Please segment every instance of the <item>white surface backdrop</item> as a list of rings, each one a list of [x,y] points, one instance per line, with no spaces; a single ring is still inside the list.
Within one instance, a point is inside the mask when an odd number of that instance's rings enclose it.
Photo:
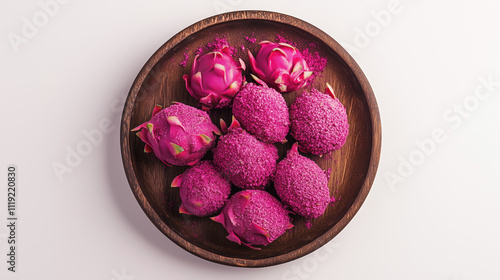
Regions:
[[[226,0],[188,1],[110,1],[48,0],[26,1],[5,0],[0,2],[0,126],[3,132],[0,149],[0,279],[235,279],[434,279],[439,280],[500,279],[500,160],[500,1],[367,0],[363,1],[286,1]],[[248,9],[268,10],[292,15],[319,27],[347,48],[369,78],[379,104],[383,130],[382,151],[378,174],[366,201],[350,224],[333,240],[315,253],[282,265],[257,269],[234,268],[205,261],[181,249],[158,231],[141,210],[128,186],[122,166],[119,145],[119,124],[123,102],[136,75],[147,60],[165,41],[190,24],[222,12]],[[7,167],[11,163],[18,168],[17,207],[17,273],[7,271],[8,235],[7,220]],[[99,135],[81,158],[71,157],[72,150],[83,149],[87,135]],[[53,168],[59,164],[66,165],[65,173],[57,173]]]

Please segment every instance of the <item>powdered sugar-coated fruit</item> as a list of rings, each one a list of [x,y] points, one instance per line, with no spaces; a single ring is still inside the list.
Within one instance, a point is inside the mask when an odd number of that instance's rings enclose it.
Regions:
[[[299,143],[301,151],[318,155],[326,154],[341,148],[345,144],[349,131],[349,125],[346,110],[340,101],[336,98],[330,85],[327,84],[326,93],[322,93],[313,88],[311,91],[302,93],[290,106],[291,134]]]
[[[267,192],[260,190],[243,190],[233,195],[224,207],[220,215],[212,218],[213,220],[222,224],[228,233],[227,239],[234,242],[248,246],[253,249],[261,249],[253,246],[266,245],[274,241],[288,229],[293,227],[289,217],[288,212],[278,200]]]
[[[185,81],[186,88],[192,97],[196,98],[202,106],[202,110],[208,110],[212,108],[224,108],[230,106],[234,96],[239,90],[242,84],[243,80],[242,72],[245,68],[245,64],[240,58],[238,63],[232,58],[228,46],[224,46],[223,48],[206,54],[200,57],[197,55],[194,60],[190,75],[184,75],[183,78]]]
[[[234,98],[232,113],[240,123],[243,128],[260,140],[267,143],[284,142],[289,130],[290,123],[288,107],[282,95],[272,88],[261,86],[251,83],[247,83]]]
[[[138,131],[137,136],[146,143],[144,151],[149,152],[153,151],[157,158],[168,165],[176,165],[180,166],[196,164],[210,149],[214,147],[216,134],[220,134],[220,130],[212,123],[207,113],[203,111],[181,103],[175,103],[169,107],[162,110],[160,106],[154,107],[152,119],[136,127],[132,131]]]
[[[233,117],[233,122],[229,128],[228,134],[221,136],[216,147],[212,150],[213,154],[213,160],[219,171],[231,182],[238,187],[244,189],[264,189],[270,182],[271,178],[275,171],[278,157],[277,149],[274,145],[266,143],[260,141],[240,127],[238,122]]]
[[[260,48],[255,58],[249,50],[248,53],[251,69],[254,74],[268,85],[283,93],[295,91],[303,87],[308,79],[312,76],[313,72],[310,71],[304,58],[298,49],[286,43],[275,43],[268,41],[263,41],[259,42]]]
[[[327,176],[315,162],[299,154],[296,142],[288,152],[287,157],[278,163],[276,173],[274,177],[274,186],[276,191],[282,202],[286,205],[290,206],[293,211],[298,214],[307,218],[316,218],[322,215],[325,211],[328,205],[332,200],[329,193],[328,182]]]
[[[174,178],[171,185],[173,187],[180,187],[180,192],[181,204],[179,212],[184,214],[200,216],[201,217],[214,214],[222,209],[230,194],[231,190],[231,185],[216,169],[211,161],[201,161],[187,170],[182,174]]]

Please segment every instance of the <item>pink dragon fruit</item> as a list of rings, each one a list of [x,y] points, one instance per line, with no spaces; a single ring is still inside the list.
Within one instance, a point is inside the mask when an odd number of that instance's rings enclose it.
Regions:
[[[226,238],[241,245],[241,243],[253,249],[261,250],[253,245],[266,245],[272,242],[284,233],[288,229],[293,227],[288,216],[288,212],[282,204],[274,197],[265,191],[259,190],[243,190],[233,195],[224,207],[220,215],[210,219],[222,224],[229,234]]]
[[[201,161],[187,170],[182,174],[174,178],[170,187],[180,187],[180,197],[182,202],[179,211],[180,213],[202,217],[214,214],[222,209],[230,194],[231,190],[231,185],[216,169],[211,161]]]
[[[300,51],[296,48],[286,43],[275,43],[268,41],[261,41],[259,44],[261,47],[255,58],[249,50],[248,53],[251,69],[254,74],[268,85],[283,93],[295,91],[304,86],[307,80],[312,76],[313,72],[310,71],[304,58]]]
[[[286,142],[286,137],[289,131],[290,124],[288,107],[285,100],[281,94],[272,88],[262,86],[252,83],[246,83],[241,89],[234,99],[232,111],[236,119],[240,121],[243,128],[260,140],[267,143]]]
[[[221,50],[208,53],[200,57],[197,55],[194,60],[190,75],[184,75],[183,77],[187,89],[191,96],[197,99],[201,104],[203,110],[208,110],[212,108],[224,108],[230,105],[234,96],[239,90],[243,81],[242,71],[245,69],[245,63],[239,58],[239,64],[232,58],[228,46],[224,46]]]
[[[274,179],[274,186],[277,193],[283,203],[291,208],[296,213],[307,218],[316,218],[322,215],[325,211],[327,207],[332,200],[329,193],[328,180],[327,174],[312,160],[299,154],[298,149],[298,143],[294,143],[291,149],[285,158],[278,163],[277,170]]]
[[[213,162],[220,172],[232,183],[236,186],[243,189],[265,189],[269,184],[276,169],[276,162],[278,158],[278,150],[273,144],[262,142],[246,131],[242,129],[238,121],[233,117],[231,125],[228,129],[225,123],[221,118],[221,126],[224,133],[229,132],[220,137],[216,147],[212,150],[213,154]]]
[[[144,150],[146,153],[153,151],[157,158],[169,166],[174,165],[182,166],[187,165],[195,165],[215,144],[215,134],[221,135],[220,131],[211,121],[207,113],[203,111],[187,105],[177,102],[169,107],[162,110],[160,106],[155,106],[151,120],[136,127],[131,131],[138,131],[137,136],[146,143]]]
[[[297,97],[290,107],[290,119],[291,123],[290,134],[299,142],[301,151],[318,155],[327,154],[339,149],[345,144],[349,131],[348,117],[345,107],[335,95],[332,87],[327,82],[324,94],[313,88],[309,91],[305,91]]]

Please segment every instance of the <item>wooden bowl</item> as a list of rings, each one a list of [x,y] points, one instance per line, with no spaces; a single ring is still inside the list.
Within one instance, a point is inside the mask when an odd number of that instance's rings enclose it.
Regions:
[[[381,124],[376,100],[366,77],[351,56],[331,37],[311,24],[287,15],[262,11],[240,11],[218,15],[205,19],[190,26],[175,35],[156,51],[139,73],[132,86],[124,108],[121,126],[121,147],[123,163],[130,186],[140,205],[156,227],[174,242],[191,253],[208,260],[228,265],[252,267],[270,266],[299,258],[321,247],[339,233],[350,221],[361,206],[370,189],[376,173],[381,149]],[[205,45],[219,35],[225,36],[229,42],[236,50],[236,55],[248,63],[248,58],[242,47],[256,52],[258,41],[266,40],[274,41],[277,34],[304,45],[314,44],[320,56],[327,58],[327,65],[321,76],[317,77],[313,86],[324,92],[326,81],[331,84],[337,96],[346,107],[350,126],[350,131],[345,145],[330,156],[319,157],[305,154],[325,170],[331,168],[332,172],[329,182],[330,193],[338,200],[334,205],[330,205],[321,217],[313,220],[310,228],[306,227],[304,218],[294,216],[295,227],[261,250],[253,250],[225,239],[227,233],[221,225],[209,219],[179,214],[180,199],[178,188],[170,188],[171,179],[183,172],[187,167],[167,167],[154,156],[143,152],[144,144],[130,129],[150,119],[154,104],[170,106],[173,100],[197,107],[197,101],[188,94],[182,76],[190,71],[196,49]],[[230,110],[217,110],[211,113],[212,121],[217,124],[220,117],[230,122]],[[288,144],[277,144],[281,160],[294,142],[290,135]],[[289,106],[300,92],[283,94]],[[189,57],[186,67],[179,66],[186,53]],[[257,43],[251,43],[245,36],[256,38]]]

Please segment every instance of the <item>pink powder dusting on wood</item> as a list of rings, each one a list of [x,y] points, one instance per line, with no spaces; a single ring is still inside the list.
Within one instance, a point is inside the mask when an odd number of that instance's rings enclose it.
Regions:
[[[303,50],[302,49],[302,54],[308,65],[310,69],[313,73],[312,78],[309,80],[307,85],[309,85],[313,83],[316,77],[320,75],[321,73],[325,68],[327,64],[327,59],[320,56],[318,51],[316,51],[312,48],[307,48]],[[312,43],[311,42],[310,46],[314,44]]]
[[[166,204],[167,209],[171,211],[172,210],[174,209],[174,201],[170,200],[169,199],[167,196],[164,196],[165,200],[163,203]]]
[[[189,59],[189,55],[186,53],[182,54],[184,55],[184,59],[179,63],[179,65],[185,68]]]
[[[307,46],[302,46],[301,42],[294,42],[280,34],[277,34],[275,40],[281,43],[285,43],[289,44],[298,48],[301,53],[306,61],[308,66],[313,73],[311,77],[307,82],[306,86],[312,85],[314,82],[316,77],[320,75],[325,68],[327,64],[327,59],[321,56],[317,50],[319,47],[318,43],[314,42],[310,42]]]
[[[252,37],[246,36],[245,37],[246,40],[250,43],[254,44],[257,40],[255,37],[254,38],[252,33]]]
[[[329,160],[333,159],[333,152],[331,152],[329,153],[321,155],[325,158],[323,159]]]
[[[229,46],[227,39],[224,35],[216,35],[212,41],[207,43],[205,46],[197,48],[195,52],[195,54],[200,55],[200,56],[207,53],[218,50],[222,49],[224,46],[228,46],[231,55],[234,55],[235,51],[234,47]]]
[[[329,182],[330,178],[332,169],[330,168],[326,170],[324,170],[324,172]]]
[[[336,200],[334,196],[332,196],[331,199],[330,204],[333,204],[331,205],[335,204]]]
[[[310,219],[305,219],[304,225],[305,225],[307,229],[311,228],[312,226],[312,220]]]

